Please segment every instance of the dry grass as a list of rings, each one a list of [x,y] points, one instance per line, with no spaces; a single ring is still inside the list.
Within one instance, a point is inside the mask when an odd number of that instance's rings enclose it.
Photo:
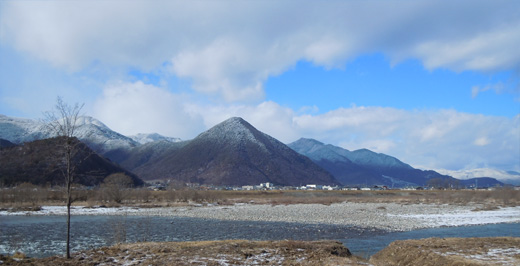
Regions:
[[[261,241],[227,240],[225,241],[176,242],[124,244],[76,253],[71,260],[67,260],[62,257],[54,257],[39,259],[27,259],[18,261],[3,259],[7,265],[120,265],[325,265],[367,265],[365,260],[351,255],[347,248],[337,241],[313,241],[309,242],[288,240],[282,241]]]
[[[495,191],[467,190],[403,191],[399,190],[375,191],[217,191],[219,198],[228,200],[226,202],[245,202],[261,204],[286,205],[293,204],[321,204],[328,205],[341,202],[382,203],[417,204],[423,203],[428,204],[442,204],[465,205],[472,203],[485,205],[488,208],[494,208],[502,206],[520,206],[520,191],[511,189],[500,189]]]
[[[437,265],[451,266],[494,265],[520,265],[520,238],[506,237],[488,238],[432,238],[417,240],[406,240],[393,242],[386,248],[371,257],[369,261],[359,257],[352,256],[346,247],[336,241],[296,241],[292,240],[274,241],[258,241],[236,240],[188,242],[156,242],[123,244],[75,253],[70,260],[57,256],[47,258],[35,259],[25,258],[23,254],[10,257],[0,256],[0,264],[7,265],[56,265],[60,266],[103,265],[326,265],[373,265],[377,266],[412,265],[432,266]]]
[[[395,203],[406,204],[450,204],[457,205],[480,204],[484,210],[507,206],[520,206],[520,191],[506,188],[489,191],[460,190],[408,191],[397,190],[377,191],[310,191],[288,190],[262,191],[212,191],[190,190],[186,189],[173,191],[150,191],[139,188],[127,191],[125,198],[119,203],[108,201],[101,196],[101,192],[97,190],[78,190],[74,192],[75,205],[88,206],[104,205],[109,206],[122,206],[155,207],[176,206],[194,203],[216,203],[220,205],[225,205],[237,203],[247,203],[281,205],[298,204],[321,204],[328,205],[343,202]],[[64,203],[62,192],[58,190],[52,190],[48,188],[38,188],[38,197],[34,197],[33,193],[22,192],[15,189],[0,189],[0,208],[35,207],[45,205],[59,205]],[[30,198],[23,198],[26,194]]]
[[[458,265],[462,266],[479,265],[520,265],[520,238],[506,237],[496,237],[492,238],[433,238],[418,240],[410,240],[396,241],[392,243],[386,248],[374,255],[369,262],[377,266],[382,265],[388,266],[399,265],[420,265],[429,266],[438,265],[453,266]]]

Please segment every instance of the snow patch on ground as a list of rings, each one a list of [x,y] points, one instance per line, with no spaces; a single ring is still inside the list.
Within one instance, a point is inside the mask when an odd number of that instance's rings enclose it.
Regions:
[[[401,214],[396,216],[416,219],[432,227],[453,226],[479,225],[484,224],[507,223],[520,222],[520,205],[515,207],[506,207],[495,210],[478,211],[464,210],[460,210],[439,214]]]
[[[141,208],[129,207],[96,207],[73,206],[71,209],[71,215],[106,215],[129,214],[137,214],[145,210]],[[33,216],[42,215],[67,215],[67,210],[66,206],[42,206],[40,211],[10,211],[4,210],[0,211],[0,216],[5,215],[35,215]]]
[[[476,261],[484,263],[487,265],[514,265],[517,261],[516,257],[520,256],[520,249],[512,247],[510,248],[495,248],[487,250],[487,252],[480,252],[473,250],[461,250],[457,252],[441,252],[437,251],[436,253],[440,255],[457,256]]]

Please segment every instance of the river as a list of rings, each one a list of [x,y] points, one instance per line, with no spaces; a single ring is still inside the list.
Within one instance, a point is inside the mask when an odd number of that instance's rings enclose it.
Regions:
[[[452,227],[447,227],[400,232],[389,232],[381,230],[336,225],[271,222],[228,221],[193,218],[146,216],[126,216],[96,215],[94,216],[72,216],[71,245],[72,251],[75,251],[109,245],[120,242],[155,241],[190,241],[236,239],[261,240],[278,240],[285,239],[304,240],[335,239],[341,241],[355,254],[366,257],[372,255],[385,247],[394,240],[434,237],[470,237],[511,236],[520,237],[520,223],[492,224],[476,226]],[[31,257],[44,257],[64,253],[65,247],[65,240],[66,216],[0,216],[0,253],[5,254],[20,251]]]

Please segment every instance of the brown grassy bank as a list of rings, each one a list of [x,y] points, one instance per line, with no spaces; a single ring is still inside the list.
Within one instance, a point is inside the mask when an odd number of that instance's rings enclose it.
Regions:
[[[180,190],[152,191],[143,188],[127,189],[116,193],[101,188],[93,189],[79,189],[73,191],[74,205],[83,206],[94,206],[98,205],[117,206],[157,207],[185,205],[192,203],[215,203],[223,205],[238,203],[249,203],[278,205],[297,204],[323,204],[328,205],[341,202],[399,203],[404,204],[448,204],[459,205],[480,204],[487,208],[493,208],[507,206],[520,206],[520,191],[509,188],[504,188],[491,191],[485,190],[437,190],[411,191],[397,190],[375,191],[310,191],[288,190],[262,191],[233,191],[199,190],[184,189]],[[64,205],[64,191],[60,188],[37,187],[28,184],[14,188],[0,188],[0,208],[8,208],[29,209],[47,205]],[[116,202],[112,197],[115,193],[119,198]]]
[[[5,265],[72,265],[76,266],[83,265],[310,265],[366,265],[366,260],[351,255],[347,248],[337,241],[312,241],[308,242],[288,240],[280,241],[262,241],[229,240],[220,241],[144,243],[122,244],[114,246],[85,251],[74,254],[72,259],[68,260],[57,256],[39,259],[28,259],[17,261],[3,257]]]
[[[386,248],[374,255],[370,260],[371,263],[377,266],[417,265],[432,266],[436,265],[453,266],[458,265],[462,266],[493,265],[520,265],[520,238],[506,237],[495,237],[493,238],[433,238],[418,240],[410,240],[396,241],[392,243]]]
[[[154,242],[123,244],[78,252],[69,260],[59,256],[37,259],[25,259],[20,255],[17,260],[0,255],[0,262],[4,265],[113,265],[371,265],[380,266],[409,265],[422,265],[426,266],[441,265],[447,266],[500,265],[520,265],[520,238],[506,237],[496,237],[492,238],[432,238],[417,240],[406,240],[393,242],[386,248],[371,257],[369,261],[352,255],[339,241],[295,241],[291,240],[277,241],[257,241],[235,240],[191,242]]]

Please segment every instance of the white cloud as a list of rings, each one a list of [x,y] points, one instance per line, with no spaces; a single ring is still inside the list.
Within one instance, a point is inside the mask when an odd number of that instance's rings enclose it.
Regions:
[[[511,49],[516,45],[520,43],[520,21],[515,22],[505,26],[501,29],[493,29],[492,31],[479,33],[474,36],[458,40],[435,40],[427,41],[415,47],[415,56],[423,60],[425,66],[429,69],[444,67],[459,71],[470,70],[491,71],[499,69],[504,70],[514,68],[519,69],[520,53],[519,49]]]
[[[505,88],[504,84],[500,83],[496,83],[498,84],[487,85],[483,87],[479,86],[473,86],[472,88],[471,95],[472,93],[472,98],[476,98],[481,92],[484,92],[490,90],[494,90],[496,94],[499,94],[503,92]]]
[[[474,141],[474,143],[475,145],[480,146],[484,146],[489,144],[489,140],[485,137],[480,137],[478,138]]]
[[[78,70],[94,65],[129,66],[144,70],[160,68],[168,61],[174,66],[168,68],[176,75],[190,79],[194,89],[230,101],[260,101],[263,96],[263,83],[268,77],[276,75],[288,69],[300,60],[307,60],[327,68],[344,66],[345,62],[363,53],[382,52],[395,62],[409,58],[419,58],[428,69],[446,68],[458,71],[470,70],[489,71],[520,68],[520,18],[518,11],[520,3],[515,1],[457,1],[448,3],[435,1],[379,2],[366,1],[316,2],[287,1],[279,2],[248,1],[244,2],[228,1],[209,2],[145,1],[11,1],[2,2],[0,12],[1,42],[67,69]]]
[[[204,128],[201,117],[197,114],[191,113],[186,105],[187,100],[184,96],[175,95],[161,88],[139,82],[132,83],[119,83],[107,86],[104,90],[103,95],[95,102],[94,116],[103,122],[112,129],[126,135],[131,135],[139,133],[158,133],[169,136],[173,136],[188,139],[193,137],[193,132],[201,132]]]

